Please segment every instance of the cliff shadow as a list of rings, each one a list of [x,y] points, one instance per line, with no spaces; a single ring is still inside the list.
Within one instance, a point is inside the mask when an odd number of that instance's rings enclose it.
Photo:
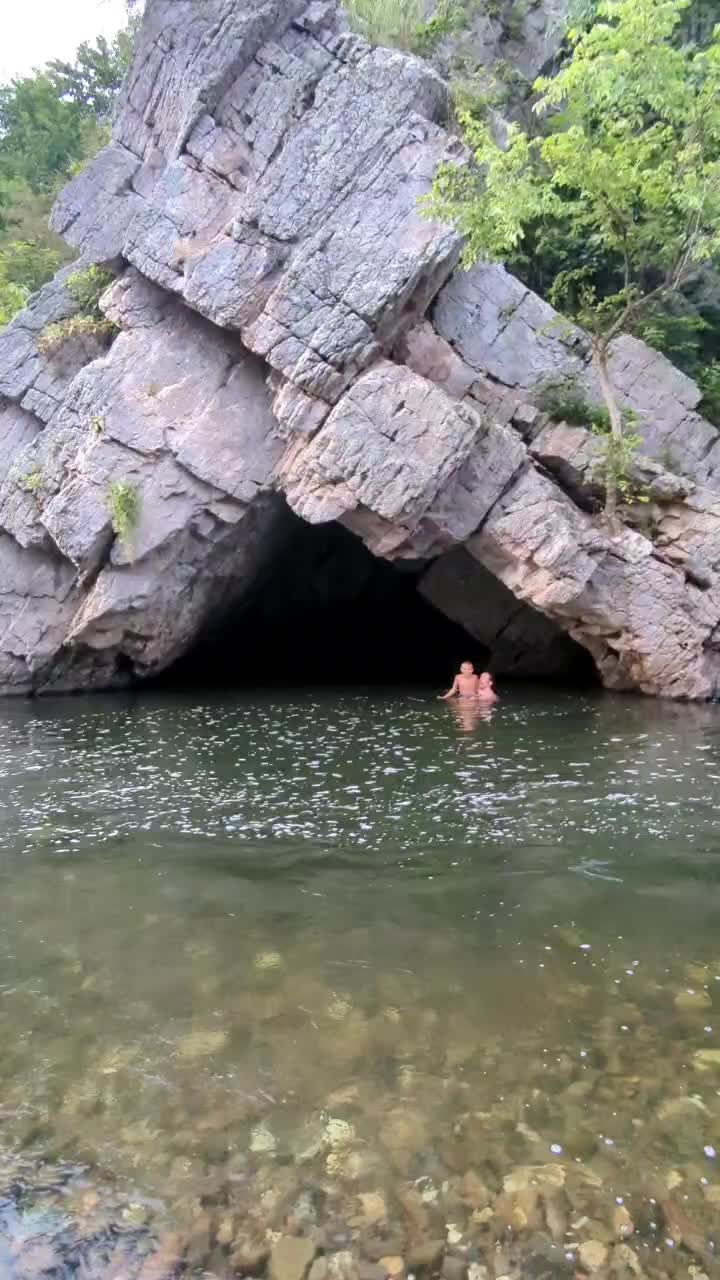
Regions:
[[[288,513],[288,529],[281,548],[245,597],[215,617],[185,655],[152,683],[156,686],[195,686],[418,685],[446,688],[462,660],[473,661],[479,669],[493,664],[490,650],[421,595],[417,588],[428,562],[388,562],[375,558],[358,538],[337,523],[312,526]],[[594,684],[594,669],[588,655],[579,650],[561,683]]]

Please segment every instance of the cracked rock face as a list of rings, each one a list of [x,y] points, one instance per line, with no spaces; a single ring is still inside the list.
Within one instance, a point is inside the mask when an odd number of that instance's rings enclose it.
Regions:
[[[0,661],[0,681],[5,690],[99,688],[126,683],[129,672],[151,673],[181,654],[213,611],[245,590],[277,545],[285,522],[282,501],[270,491],[270,476],[279,453],[262,366],[241,345],[132,272],[111,288],[105,302],[107,313],[124,326],[108,354],[85,365],[74,379],[65,401],[43,430],[34,430],[30,416],[10,404],[2,416],[9,421],[7,469],[0,485],[0,556],[8,589],[1,597],[7,616]],[[112,491],[117,483],[131,487],[139,502],[137,523],[126,540],[115,537],[112,525]]]
[[[118,277],[100,303],[119,331],[109,350],[77,338],[48,355],[37,347],[43,329],[78,312],[61,272],[0,335],[0,693],[112,687],[163,669],[261,580],[292,535],[288,508],[310,523],[339,521],[380,558],[424,564],[420,592],[489,649],[495,671],[558,676],[584,648],[608,687],[700,699],[720,692],[720,513],[718,432],[698,414],[699,390],[663,358],[632,338],[616,342],[611,368],[621,399],[638,412],[647,455],[639,466],[650,497],[646,522],[611,535],[599,517],[593,441],[583,430],[549,422],[540,405],[548,380],[569,379],[589,398],[598,398],[586,340],[499,266],[457,271],[460,244],[454,231],[423,219],[417,206],[442,158],[460,153],[446,126],[447,92],[440,76],[420,59],[370,47],[346,30],[334,0],[150,0],[111,142],[59,198],[53,224],[89,261],[110,265]],[[118,504],[129,497],[131,518],[119,520]]]
[[[114,142],[60,198],[53,217],[53,226],[85,254],[101,261],[121,256],[218,325],[239,332],[245,345],[310,397],[330,406],[413,311],[421,314],[456,263],[460,241],[451,231],[422,220],[416,207],[449,143],[439,123],[447,114],[447,91],[441,79],[425,64],[390,50],[372,50],[357,37],[341,32],[338,11],[329,3],[227,0],[204,6],[204,22],[191,3],[157,0],[149,6],[141,46],[125,90]]]

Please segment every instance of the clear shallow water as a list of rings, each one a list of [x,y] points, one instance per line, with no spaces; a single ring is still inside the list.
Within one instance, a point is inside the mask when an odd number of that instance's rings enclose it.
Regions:
[[[720,846],[713,804],[720,775],[720,709],[513,691],[489,721],[421,695],[373,696],[353,691],[334,694],[86,699],[0,705],[0,1275],[146,1280],[174,1274],[261,1276],[276,1233],[310,1235],[318,1249],[371,1263],[400,1257],[415,1274],[474,1263],[491,1277],[581,1273],[715,1276],[720,1182]]]

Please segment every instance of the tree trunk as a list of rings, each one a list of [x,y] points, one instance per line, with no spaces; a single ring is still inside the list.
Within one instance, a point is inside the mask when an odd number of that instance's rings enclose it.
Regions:
[[[621,444],[623,437],[623,426],[622,417],[611,382],[608,367],[608,347],[603,341],[598,341],[593,344],[593,362],[598,374],[599,382],[609,416],[614,452],[609,451],[605,478],[606,496],[605,509],[608,520],[612,523],[616,522],[618,490],[617,479],[613,465],[613,452],[617,459],[621,456]]]

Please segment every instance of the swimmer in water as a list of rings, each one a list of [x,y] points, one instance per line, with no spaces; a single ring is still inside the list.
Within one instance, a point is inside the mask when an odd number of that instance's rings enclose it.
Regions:
[[[454,697],[473,699],[478,697],[479,679],[474,670],[473,664],[469,662],[462,662],[459,673],[455,677],[451,687],[446,694],[440,696],[444,701]]]
[[[477,699],[486,704],[492,704],[498,702],[498,697],[495,691],[493,678],[489,672],[482,672],[478,678]]]

